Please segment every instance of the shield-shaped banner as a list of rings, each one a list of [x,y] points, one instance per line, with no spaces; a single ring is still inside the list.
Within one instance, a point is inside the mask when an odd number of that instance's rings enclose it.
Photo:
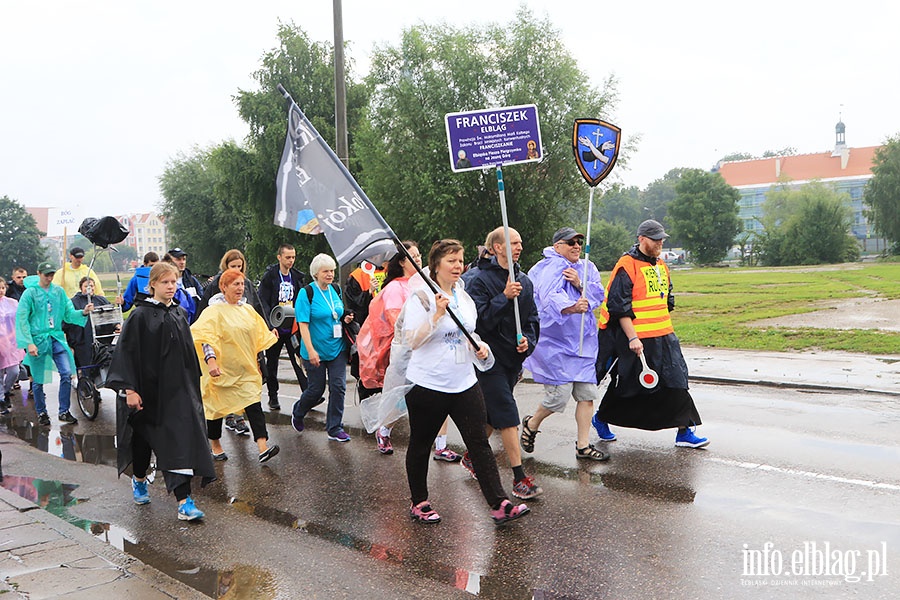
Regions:
[[[611,171],[616,162],[619,151],[621,139],[621,129],[615,125],[596,119],[575,119],[572,142],[577,165],[583,177],[591,187],[597,186]]]

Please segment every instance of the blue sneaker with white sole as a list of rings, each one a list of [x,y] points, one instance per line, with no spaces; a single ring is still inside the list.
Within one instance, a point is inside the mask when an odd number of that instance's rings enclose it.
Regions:
[[[596,414],[593,417],[591,422],[597,433],[601,441],[609,442],[614,441],[618,438],[609,428],[607,423],[599,420]]]
[[[195,506],[192,499],[189,495],[185,502],[179,506],[177,514],[179,520],[184,520],[189,521],[201,519],[205,516],[203,512]]]
[[[683,431],[679,431],[676,436],[675,446],[680,447],[699,448],[707,446],[710,442],[707,438],[696,436],[693,429],[688,428]]]
[[[141,505],[148,504],[151,500],[148,491],[148,484],[146,480],[142,481],[139,481],[134,478],[132,478],[133,499],[136,504]]]

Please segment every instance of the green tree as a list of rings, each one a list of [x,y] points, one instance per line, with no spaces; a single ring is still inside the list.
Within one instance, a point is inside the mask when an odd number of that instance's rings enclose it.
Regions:
[[[875,152],[872,170],[873,176],[866,185],[863,201],[868,207],[866,218],[873,223],[876,234],[884,238],[894,244],[895,250],[900,246],[900,135],[888,139],[886,143]]]
[[[423,241],[426,250],[431,240],[455,236],[472,248],[483,240],[486,232],[501,222],[496,176],[492,170],[455,174],[450,170],[444,121],[445,113],[531,103],[538,106],[544,154],[542,163],[508,167],[504,175],[510,225],[518,229],[527,245],[521,264],[533,264],[557,227],[586,222],[588,190],[572,162],[571,135],[574,118],[607,114],[617,98],[613,80],[607,81],[602,89],[594,88],[561,42],[559,30],[547,20],[535,19],[529,9],[521,8],[511,23],[457,28],[447,25],[420,25],[404,30],[400,44],[382,46],[373,53],[369,84],[372,90],[369,119],[359,133],[357,149],[362,171],[362,186],[399,237]]]
[[[720,162],[730,162],[743,160],[747,160],[756,158],[753,154],[745,152],[734,152],[727,154],[720,159]]]
[[[251,126],[246,148],[231,147],[216,154],[215,160],[230,178],[219,182],[216,188],[228,205],[247,214],[245,250],[250,271],[259,275],[265,265],[275,262],[276,247],[284,241],[297,247],[297,266],[305,271],[312,257],[319,252],[331,253],[324,235],[310,236],[279,227],[274,224],[276,188],[275,181],[283,147],[287,123],[286,103],[276,88],[280,83],[289,91],[306,116],[329,145],[335,147],[334,57],[333,46],[327,43],[313,42],[303,30],[292,24],[280,24],[278,31],[279,46],[263,54],[260,69],[251,75],[258,85],[258,91],[240,90],[235,98],[240,116]],[[357,133],[360,129],[370,92],[365,84],[355,81],[352,61],[345,59],[347,116],[349,135],[349,170],[359,180],[360,162],[356,155]]]
[[[649,219],[655,219],[665,225],[670,204],[674,201],[676,194],[675,189],[686,169],[682,168],[673,168],[662,177],[650,183],[643,191],[641,195],[642,201],[642,220]]]
[[[739,193],[733,188],[717,173],[711,173],[696,169],[691,169],[683,172],[680,180],[676,186],[676,197],[668,207],[668,224],[687,250],[692,254],[694,262],[701,264],[710,264],[722,260],[733,245],[735,237],[740,231],[740,222],[738,218],[738,209]]]
[[[633,228],[627,228],[617,223],[612,223],[602,220],[594,220],[591,232],[590,260],[601,270],[606,271],[612,270],[618,260],[635,242],[635,233],[637,226]]]
[[[763,209],[762,223],[765,229],[756,244],[762,264],[772,266],[807,264],[837,263],[855,260],[859,257],[859,245],[851,233],[852,215],[849,196],[834,190],[831,186],[815,181],[795,189],[784,186],[773,189],[767,194]]]
[[[239,90],[234,99],[239,114],[251,129],[244,145],[229,141],[179,157],[170,163],[160,179],[164,200],[162,210],[166,217],[172,240],[189,252],[191,268],[209,274],[216,272],[221,255],[230,248],[240,248],[246,255],[250,277],[260,276],[265,265],[275,262],[277,246],[286,241],[297,248],[298,267],[304,270],[315,253],[330,251],[324,236],[308,236],[274,225],[276,175],[286,134],[287,112],[285,101],[275,88],[282,83],[326,141],[334,145],[335,127],[333,50],[330,44],[313,42],[303,30],[292,24],[278,24],[278,46],[262,54],[260,68],[251,75],[259,88],[255,90]],[[352,64],[346,67],[348,126],[351,132],[358,130],[368,96],[366,85],[352,81]],[[353,153],[355,137],[350,135],[350,171],[359,167]]]
[[[37,265],[46,259],[46,251],[40,244],[40,238],[46,233],[40,231],[34,218],[21,204],[5,195],[0,198],[0,276],[8,279],[13,268],[19,266],[23,267],[31,274],[35,274]]]
[[[183,248],[190,256],[189,268],[195,273],[212,274],[217,273],[219,260],[226,250],[236,247],[243,247],[244,235],[241,227],[245,218],[242,212],[232,213],[229,208],[215,192],[216,181],[225,176],[215,168],[211,156],[215,150],[196,150],[190,155],[180,155],[169,163],[159,180],[163,198],[162,213],[167,219],[168,233],[173,245]]]
[[[595,205],[595,218],[618,225],[631,232],[636,232],[639,223],[646,218],[645,214],[642,193],[636,186],[624,187],[619,184],[614,184],[611,188],[604,192],[599,201]]]

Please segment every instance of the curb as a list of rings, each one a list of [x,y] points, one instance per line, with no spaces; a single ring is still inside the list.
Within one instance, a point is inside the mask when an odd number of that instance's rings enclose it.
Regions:
[[[100,540],[89,533],[52,514],[13,492],[0,486],[0,514],[17,515],[3,520],[13,524],[0,528],[0,540],[5,542],[0,550],[0,563],[13,560],[18,568],[11,575],[5,572],[0,583],[0,592],[12,592],[11,597],[27,598],[52,592],[52,596],[89,595],[95,597],[165,597],[190,600],[209,599],[204,594]],[[46,555],[51,552],[53,560],[47,560]],[[13,509],[4,511],[4,505]],[[91,565],[80,568],[80,564]]]
[[[689,376],[689,381],[727,385],[752,385],[766,387],[807,390],[825,392],[825,391],[855,393],[862,393],[895,396],[900,396],[900,391],[883,389],[867,388],[857,388],[845,386],[791,382],[785,382],[762,380],[754,380],[709,376]]]

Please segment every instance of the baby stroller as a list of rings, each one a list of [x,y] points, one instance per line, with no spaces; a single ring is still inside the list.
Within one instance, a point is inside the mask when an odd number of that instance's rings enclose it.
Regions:
[[[95,306],[90,315],[90,325],[93,335],[90,364],[78,366],[78,382],[76,387],[77,399],[81,411],[87,419],[91,421],[95,419],[99,413],[99,404],[101,400],[100,388],[104,385],[123,320],[121,308],[119,305]]]
[[[101,398],[99,388],[104,385],[114,349],[123,321],[121,306],[115,305],[95,306],[90,315],[90,325],[93,336],[90,364],[79,366],[78,371],[77,397],[80,409],[88,420],[95,420],[99,412],[99,405]],[[125,239],[129,232],[115,217],[107,216],[99,219],[87,217],[77,230],[95,245],[95,250],[90,263],[91,270],[98,253],[96,247],[110,252],[116,249],[110,245],[118,243]],[[117,295],[121,295],[121,281],[116,268]]]

